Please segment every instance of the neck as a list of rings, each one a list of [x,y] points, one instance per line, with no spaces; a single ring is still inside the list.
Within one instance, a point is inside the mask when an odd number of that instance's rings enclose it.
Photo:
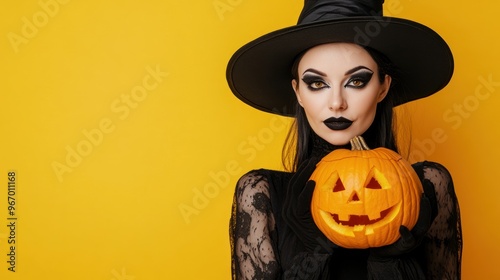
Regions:
[[[346,149],[350,149],[350,144],[348,144],[340,146],[333,145],[328,142],[313,132],[312,135],[312,148],[311,157],[323,158],[325,156],[329,153],[334,150],[343,148]]]

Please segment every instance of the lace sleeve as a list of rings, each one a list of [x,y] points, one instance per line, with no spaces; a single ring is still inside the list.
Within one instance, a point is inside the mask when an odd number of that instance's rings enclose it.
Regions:
[[[438,210],[437,215],[435,219],[423,241],[424,257],[427,276],[428,279],[460,279],[461,269],[462,241],[462,236],[459,205],[455,192],[451,176],[444,166],[436,163],[428,162],[423,162],[423,178],[431,181],[435,188]]]
[[[258,171],[251,171],[245,175],[238,181],[235,192],[230,223],[230,234],[232,265],[232,279],[277,279],[279,276],[279,266],[275,255],[276,242],[273,237],[275,230],[275,222],[271,207],[269,183],[265,175],[260,174]]]

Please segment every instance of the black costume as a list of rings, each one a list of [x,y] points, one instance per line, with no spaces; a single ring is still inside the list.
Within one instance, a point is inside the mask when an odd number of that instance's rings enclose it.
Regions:
[[[302,171],[315,167],[314,161],[331,151],[332,147],[322,139],[315,139],[314,145],[306,145],[309,154],[298,153],[300,165],[296,174],[262,169],[251,171],[241,177],[236,187],[230,225],[233,279],[368,279],[372,280],[447,279],[460,279],[462,237],[459,208],[451,177],[446,168],[439,164],[430,162],[423,162],[412,165],[423,183],[424,191],[421,202],[429,212],[419,212],[419,221],[427,221],[424,227],[400,228],[401,238],[393,244],[375,249],[343,249],[330,242],[322,243],[324,236],[318,233],[304,209],[309,209],[310,198],[302,200],[302,194],[312,189],[306,172],[301,172],[302,163],[307,163]],[[274,31],[249,42],[234,53],[228,64],[226,76],[228,84],[235,96],[247,104],[259,110],[280,115],[297,117],[300,112],[294,90],[290,84],[295,77],[289,73],[295,60],[310,48],[323,44],[338,42],[356,44],[381,54],[381,62],[391,62],[387,68],[396,68],[398,75],[392,75],[391,90],[384,102],[390,97],[390,108],[431,95],[445,87],[451,79],[454,67],[453,56],[447,43],[433,30],[419,23],[404,19],[384,16],[382,7],[384,0],[305,0],[297,25]],[[385,131],[391,129],[390,124],[373,128],[391,138]],[[315,251],[320,244],[325,244],[322,249]],[[389,144],[376,144],[373,148]],[[310,158],[303,161],[302,156]]]
[[[293,174],[284,172],[261,169],[251,171],[240,178],[235,191],[230,227],[232,258],[232,279],[370,279],[378,279],[377,275],[368,275],[367,262],[370,249],[349,249],[337,248],[329,255],[321,255],[313,256],[304,252],[304,248],[282,217],[282,208],[287,186]],[[437,214],[430,228],[419,246],[408,255],[412,256],[424,272],[427,279],[460,279],[462,240],[459,207],[451,176],[442,165],[430,162],[423,162],[413,165],[422,180],[430,180],[434,187],[437,201]],[[315,147],[316,151],[320,150],[324,156],[327,152],[324,145],[320,148]],[[310,258],[309,269],[304,269],[303,264]],[[329,269],[319,268],[325,264]],[[405,256],[401,256],[401,261],[405,261]],[[376,274],[376,266],[371,273]]]

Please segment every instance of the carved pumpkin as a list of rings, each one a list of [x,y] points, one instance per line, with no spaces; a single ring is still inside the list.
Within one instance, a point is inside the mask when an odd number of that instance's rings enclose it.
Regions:
[[[369,150],[361,137],[355,137],[351,142],[352,150],[342,149],[335,150],[323,158],[318,164],[310,179],[316,182],[311,204],[311,212],[314,220],[319,229],[334,243],[345,248],[362,248],[377,247],[394,243],[400,236],[399,229],[401,224],[412,229],[418,218],[420,203],[420,198],[423,191],[422,185],[411,165],[398,154],[391,150],[384,148]]]

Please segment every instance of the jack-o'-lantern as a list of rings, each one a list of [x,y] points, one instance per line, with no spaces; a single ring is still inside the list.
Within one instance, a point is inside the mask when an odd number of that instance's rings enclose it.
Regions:
[[[318,228],[334,243],[345,248],[363,248],[376,247],[391,244],[400,237],[399,229],[402,224],[410,229],[415,225],[418,218],[421,195],[423,191],[422,185],[411,165],[398,154],[391,150],[384,148],[368,149],[363,139],[359,136],[351,140],[352,150],[344,149],[336,149],[322,159],[318,164],[310,179],[316,182],[311,204],[311,213]]]

